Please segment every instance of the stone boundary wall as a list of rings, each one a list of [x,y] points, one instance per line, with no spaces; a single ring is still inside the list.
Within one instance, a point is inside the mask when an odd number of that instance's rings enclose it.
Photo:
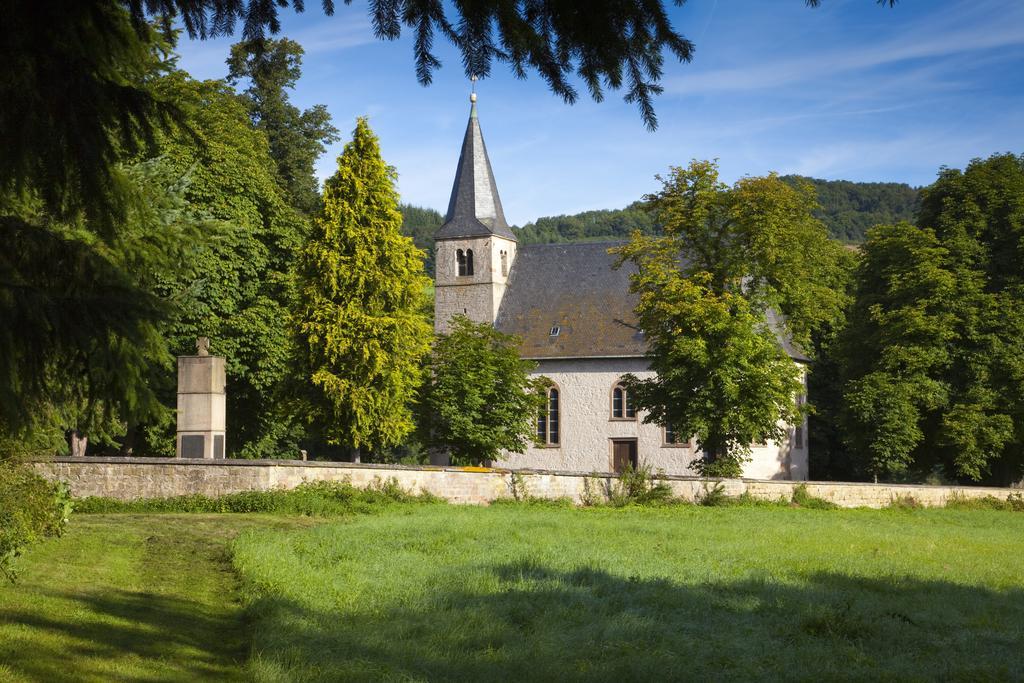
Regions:
[[[405,490],[430,493],[454,503],[482,504],[512,496],[514,479],[521,483],[529,495],[540,498],[568,498],[580,503],[588,487],[597,493],[614,485],[615,475],[537,470],[510,470],[489,468],[413,466],[273,460],[196,460],[165,458],[102,458],[80,457],[33,463],[35,470],[49,479],[67,481],[75,497],[100,496],[125,500],[196,494],[212,496],[251,490],[290,489],[306,481],[348,481],[361,488],[378,480],[395,479]],[[884,507],[896,499],[910,496],[924,506],[942,506],[950,497],[973,498],[992,496],[1003,499],[1022,490],[1005,488],[788,481],[743,479],[715,480],[669,475],[663,479],[678,497],[693,501],[720,482],[728,496],[747,494],[763,500],[789,499],[795,487],[805,483],[809,494],[846,507]]]

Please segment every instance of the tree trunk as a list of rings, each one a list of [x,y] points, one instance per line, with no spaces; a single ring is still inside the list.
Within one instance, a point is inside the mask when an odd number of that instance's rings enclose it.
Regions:
[[[69,434],[69,440],[72,457],[85,457],[88,444],[88,437],[84,435],[77,429],[72,429]]]
[[[130,425],[127,429],[120,450],[120,456],[129,457],[133,456],[135,443],[137,439],[137,429],[134,425]]]

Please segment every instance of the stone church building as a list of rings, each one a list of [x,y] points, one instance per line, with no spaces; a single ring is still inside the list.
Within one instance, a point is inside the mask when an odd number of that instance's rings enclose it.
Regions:
[[[500,331],[521,338],[521,355],[538,363],[536,373],[552,380],[547,409],[535,420],[540,446],[531,446],[523,453],[510,453],[495,466],[588,472],[621,471],[628,463],[674,474],[694,474],[688,465],[701,455],[688,435],[675,434],[656,424],[645,424],[619,380],[628,372],[642,378],[653,376],[645,359],[646,341],[636,326],[635,297],[629,293],[630,263],[614,270],[614,258],[607,250],[616,243],[537,244],[521,245],[506,221],[478,120],[474,95],[445,221],[436,234],[435,324],[438,331],[446,331],[451,317],[460,313],[477,322],[490,322]],[[806,423],[788,429],[783,443],[756,444],[744,471],[745,477],[771,479],[806,479],[808,470]],[[783,340],[783,345],[797,363],[805,363],[807,359]]]

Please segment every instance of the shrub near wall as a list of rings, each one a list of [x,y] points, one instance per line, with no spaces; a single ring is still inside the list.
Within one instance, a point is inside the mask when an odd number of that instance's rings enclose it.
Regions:
[[[67,485],[61,482],[52,482],[35,473],[26,465],[0,462],[0,578],[15,579],[15,560],[27,546],[45,538],[60,535],[65,527],[71,512],[70,494]]]

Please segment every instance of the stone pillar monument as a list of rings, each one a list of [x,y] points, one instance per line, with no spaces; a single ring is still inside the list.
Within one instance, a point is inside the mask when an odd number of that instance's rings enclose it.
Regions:
[[[176,455],[180,458],[196,458],[221,459],[225,457],[226,393],[225,357],[209,356],[209,339],[201,336],[197,341],[197,356],[178,356],[177,423]]]

